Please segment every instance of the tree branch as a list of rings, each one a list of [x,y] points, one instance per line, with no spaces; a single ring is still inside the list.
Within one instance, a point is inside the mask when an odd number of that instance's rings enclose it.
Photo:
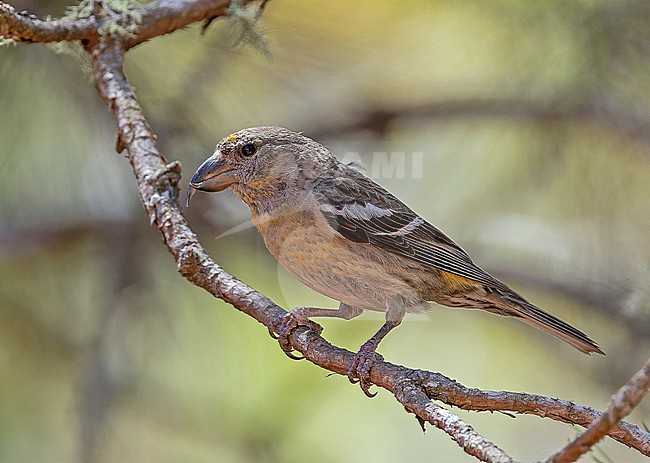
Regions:
[[[600,417],[602,413],[590,407],[583,406],[569,401],[532,394],[501,391],[485,391],[473,388],[469,388],[440,374],[421,370],[411,370],[405,369],[404,375],[408,376],[417,384],[424,389],[427,397],[465,410],[476,411],[501,411],[540,416],[544,418],[585,427]],[[608,435],[618,441],[637,450],[645,455],[650,456],[650,434],[629,423],[621,422],[610,430]]]
[[[494,444],[479,434],[470,426],[454,414],[437,405],[429,398],[424,390],[411,381],[406,380],[396,383],[393,392],[398,401],[404,405],[407,411],[415,414],[421,422],[424,431],[424,421],[429,422],[446,433],[468,454],[474,456],[481,461],[496,463],[513,463],[512,458]]]
[[[134,37],[124,39],[123,44],[125,51],[141,43],[157,36],[164,35],[198,21],[208,20],[225,15],[226,11],[230,4],[230,0],[156,0],[143,6],[141,10],[142,20],[138,31]],[[252,0],[245,0],[242,4],[248,3]]]
[[[558,452],[546,459],[544,463],[573,463],[581,456],[586,453],[596,444],[621,420],[635,408],[650,388],[650,358],[641,370],[636,373],[629,382],[617,391],[604,413],[588,427],[586,431]]]
[[[168,0],[152,2],[162,8],[160,14],[153,9],[143,16],[143,27],[138,40],[132,41],[106,36],[84,43],[91,58],[95,83],[100,96],[108,104],[118,125],[117,151],[126,149],[137,183],[140,198],[152,224],[156,225],[181,274],[193,284],[224,300],[269,328],[288,313],[267,298],[223,270],[205,251],[190,228],[181,211],[178,201],[181,168],[178,162],[168,163],[156,148],[155,137],[123,72],[123,53],[130,47],[156,35],[167,33],[193,21],[212,18],[218,10],[204,10],[204,18],[194,13],[177,21],[169,15],[181,14]],[[486,391],[468,388],[440,374],[409,368],[378,360],[371,370],[371,382],[391,392],[402,405],[420,419],[444,430],[468,453],[486,462],[502,463],[513,461],[503,451],[474,431],[456,416],[434,404],[435,399],[467,410],[488,411],[507,411],[530,414],[584,426],[600,418],[602,414],[590,408],[551,398],[521,393]],[[346,375],[353,359],[353,353],[334,346],[308,327],[300,326],[289,335],[293,347],[313,363],[336,374]],[[610,436],[650,457],[650,434],[622,421],[608,431]],[[180,3],[188,7],[209,4],[213,6],[218,2],[186,1]],[[6,33],[27,37],[27,32],[17,33],[9,27]],[[225,5],[219,2],[221,11],[225,11]],[[160,24],[153,21],[156,16]]]
[[[137,7],[141,20],[137,30],[133,35],[114,39],[120,40],[125,51],[154,37],[170,33],[198,21],[211,19],[225,15],[226,11],[230,4],[230,0],[156,0],[141,7]],[[65,20],[43,21],[31,15],[16,11],[12,6],[0,0],[0,36],[22,43],[35,43],[69,41],[84,41],[88,42],[98,39],[98,26],[94,16],[72,20]],[[251,0],[243,0],[242,4],[249,4]]]
[[[24,12],[17,12],[14,7],[0,0],[0,37],[22,43],[39,43],[84,40],[93,40],[97,34],[97,29],[94,17],[71,20],[42,21],[35,17]]]

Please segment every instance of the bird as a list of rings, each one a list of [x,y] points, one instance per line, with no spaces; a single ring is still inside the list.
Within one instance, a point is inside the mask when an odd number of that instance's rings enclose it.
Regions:
[[[340,162],[325,146],[302,134],[282,127],[264,126],[244,129],[221,139],[214,152],[193,174],[187,190],[187,207],[196,191],[217,192],[229,189],[250,208],[252,220],[270,253],[298,280],[314,290],[339,302],[339,308],[296,307],[270,330],[286,354],[294,358],[289,336],[296,327],[302,325],[316,326],[311,317],[334,317],[350,320],[366,310],[385,312],[385,323],[356,353],[347,375],[351,382],[359,383],[364,393],[370,397],[370,370],[380,356],[376,351],[383,338],[401,323],[406,314],[428,311],[432,302],[448,307],[478,309],[499,315],[513,317],[553,335],[584,353],[604,354],[600,347],[583,332],[536,306],[498,279],[476,265],[467,253],[446,235],[369,177],[357,165]]]

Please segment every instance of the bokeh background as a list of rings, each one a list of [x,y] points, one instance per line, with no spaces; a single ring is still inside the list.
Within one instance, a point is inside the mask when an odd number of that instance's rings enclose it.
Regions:
[[[166,157],[184,164],[183,186],[221,137],[246,126],[282,125],[320,140],[342,158],[360,157],[379,181],[466,248],[479,264],[507,282],[534,302],[591,334],[608,356],[587,357],[551,337],[518,322],[487,314],[436,307],[428,316],[411,317],[382,343],[380,351],[390,361],[443,373],[472,387],[546,394],[604,409],[610,395],[648,358],[650,325],[650,3],[636,0],[464,1],[344,2],[272,0],[260,25],[269,40],[270,59],[249,48],[233,48],[232,24],[218,19],[202,38],[197,25],[129,51],[125,66]],[[48,46],[37,45],[0,48],[0,462],[312,462],[473,461],[442,433],[432,427],[423,435],[417,422],[385,391],[368,401],[357,387],[310,364],[288,361],[262,326],[182,279],[139,203],[128,161],[114,152],[115,123],[94,90],[84,61],[74,54],[56,54]],[[186,216],[212,255],[229,271],[285,307],[337,305],[294,281],[268,254],[248,219],[248,209],[230,194],[196,196]],[[455,412],[518,460],[534,461],[566,443],[579,430],[535,417]],[[381,315],[367,314],[354,321],[323,320],[327,340],[355,351],[381,324]],[[584,461],[643,462],[641,456],[609,440]],[[63,14],[66,1],[13,1],[14,6],[43,16]],[[647,402],[629,418],[638,424],[650,423]]]

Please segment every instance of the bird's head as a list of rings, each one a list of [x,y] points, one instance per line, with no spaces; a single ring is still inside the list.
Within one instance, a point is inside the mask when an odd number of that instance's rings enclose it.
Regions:
[[[188,206],[191,196],[198,190],[212,192],[222,191],[230,187],[249,206],[256,201],[293,191],[301,191],[305,183],[324,175],[335,167],[337,160],[330,152],[317,142],[300,134],[281,127],[257,127],[242,130],[230,135],[219,142],[214,153],[200,166],[193,176],[188,187],[187,200]]]

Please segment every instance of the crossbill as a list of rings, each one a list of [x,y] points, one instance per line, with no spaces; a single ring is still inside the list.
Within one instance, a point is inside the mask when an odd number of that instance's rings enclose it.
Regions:
[[[333,317],[351,319],[366,310],[386,312],[385,324],[358,350],[348,374],[350,380],[359,383],[368,396],[369,376],[378,344],[389,332],[400,324],[406,313],[423,312],[434,302],[445,306],[485,310],[498,315],[515,317],[564,341],[586,354],[604,352],[586,334],[534,305],[508,286],[476,265],[461,247],[377,183],[364,175],[357,166],[342,163],[322,145],[304,135],[279,127],[257,127],[242,130],[223,139],[214,152],[196,171],[188,187],[188,201],[196,190],[215,192],[229,188],[250,207],[253,222],[271,254],[298,280],[318,292],[340,302],[339,309],[299,307],[292,310],[274,330],[285,352],[291,356],[291,345],[287,338],[296,326],[310,323],[310,317]]]

